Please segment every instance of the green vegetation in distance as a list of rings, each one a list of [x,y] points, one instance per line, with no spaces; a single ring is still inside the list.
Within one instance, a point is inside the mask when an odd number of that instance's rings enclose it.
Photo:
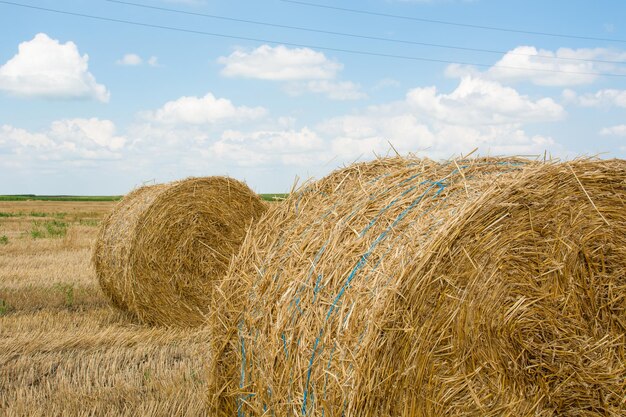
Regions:
[[[59,195],[46,195],[24,194],[20,195],[0,195],[0,201],[62,201],[79,202],[83,201],[87,202],[102,201],[119,201],[124,196],[81,196]],[[271,193],[267,194],[260,194],[261,198],[266,201],[274,202],[286,199],[288,195],[287,193]]]
[[[289,194],[285,193],[272,193],[270,194],[260,194],[262,200],[267,201],[274,202],[283,200],[287,198]]]
[[[0,195],[0,201],[70,201],[115,201],[120,200],[123,196],[79,196],[57,195],[43,195],[26,194],[22,195]]]
[[[54,212],[49,213],[43,212],[0,212],[0,218],[7,217],[5,218],[14,217],[39,217],[37,218],[51,217],[59,219],[64,219],[67,215],[67,213],[61,212],[62,213]]]

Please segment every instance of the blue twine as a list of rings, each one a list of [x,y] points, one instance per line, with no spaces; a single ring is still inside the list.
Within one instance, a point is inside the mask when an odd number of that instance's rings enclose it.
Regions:
[[[438,187],[431,199],[438,198],[448,184],[445,178],[438,181],[425,181],[420,184],[431,184],[428,188],[402,212],[397,217],[394,221],[391,226],[384,230],[370,246],[368,250],[359,260],[348,276],[344,284],[330,306],[325,319],[325,323],[329,320],[333,312],[337,310],[338,304],[341,299],[360,269],[364,267],[373,251],[381,242],[385,240],[388,233],[434,188]],[[311,372],[315,357],[316,357],[319,343],[325,329],[324,325],[314,343],[307,373],[306,387],[303,394],[303,402],[302,411],[303,415],[307,415],[307,398],[313,397],[313,392],[309,393]],[[370,223],[360,233],[361,238],[390,207],[398,201],[400,197],[397,197],[380,211]],[[394,187],[391,187],[378,194],[378,198],[396,187],[402,185],[421,175],[421,172],[402,181]],[[451,172],[448,176],[452,176],[471,165],[462,165]],[[502,165],[519,166],[525,163],[498,162],[495,164]],[[350,219],[355,215],[361,204],[356,207],[344,222]],[[381,262],[385,255],[391,249],[388,249],[374,266],[373,272]],[[401,196],[405,195],[417,187],[413,186],[403,192]],[[317,294],[316,290],[317,282],[314,291],[314,301]],[[488,165],[493,163],[487,162],[478,165]],[[357,345],[363,340],[361,336]],[[370,200],[376,196],[370,196]],[[344,411],[346,404],[344,401]],[[377,181],[379,177],[373,180]],[[429,209],[424,214],[431,210]]]
[[[363,237],[367,231],[371,228],[384,213],[390,208],[401,198],[411,191],[412,191],[417,187],[413,186],[403,192],[389,203],[382,209],[379,212],[361,232],[358,237]]]
[[[243,319],[240,323],[239,328],[241,348],[242,361],[241,368],[240,385],[239,383],[240,389],[243,389],[245,382],[246,354],[245,347],[245,341],[241,333],[243,325]],[[238,399],[238,405],[237,409],[238,417],[244,417],[245,415],[242,409],[244,398],[240,395]]]
[[[321,285],[320,287],[321,280],[323,276],[323,274],[318,274],[318,275],[314,288],[314,296],[312,302],[314,303],[319,292],[321,291],[322,287]]]
[[[352,281],[360,269],[366,264],[369,257],[375,248],[385,239],[387,235],[416,205],[420,203],[427,194],[436,186],[439,188],[434,196],[438,196],[447,185],[442,181],[435,181],[403,211],[399,214],[391,225],[384,230],[370,246],[367,252],[363,254],[348,276],[344,284],[330,306],[324,322],[327,322]],[[309,363],[305,388],[303,395],[303,400],[302,415],[307,416],[306,402],[309,390],[311,373],[314,360],[317,352],[317,347],[326,325],[324,325],[314,343],[313,350]]]
[[[302,411],[303,415],[307,415],[307,408],[306,408],[308,393],[308,389],[310,385],[310,379],[312,368],[313,363],[319,342],[323,332],[324,328],[320,329],[320,333],[316,339],[313,348],[313,353],[310,359],[307,374],[306,387],[303,394],[303,400]]]
[[[288,350],[286,341],[286,337],[284,333],[283,334],[282,332],[281,337],[283,341],[283,347],[285,354],[286,358],[288,358]]]
[[[344,284],[330,306],[324,322],[329,320],[333,312],[337,311],[341,299],[360,269],[364,267],[373,251],[381,242],[385,240],[388,234],[419,202],[423,200],[428,193],[436,187],[437,189],[432,197],[434,199],[438,197],[448,185],[445,178],[438,181],[425,181],[420,184],[429,184],[429,187],[402,212],[397,217],[391,225],[383,231],[371,245],[367,252],[362,256],[348,276]],[[326,326],[324,325],[315,341],[307,372],[306,387],[303,394],[303,402],[302,411],[303,415],[308,415],[307,403],[313,404],[315,395],[311,391],[311,377],[312,367],[316,356],[324,350],[323,346],[318,353],[319,343],[324,332]],[[422,174],[418,173],[377,194],[370,196],[370,200],[376,197],[381,197],[399,186],[405,184]],[[361,232],[360,236],[364,235],[375,223],[400,197],[398,197],[380,211],[369,225]],[[243,336],[241,340],[242,348],[242,372],[241,385],[245,384],[245,349]],[[322,255],[328,241],[317,253],[309,272],[309,278]],[[318,293],[321,289],[319,284],[322,278],[321,273],[317,278],[313,291],[313,300],[315,301]],[[362,203],[357,205],[350,215],[342,220],[342,224],[354,217],[361,206],[366,203]],[[332,213],[338,202],[336,202],[331,210],[326,211],[319,220],[323,220]],[[522,166],[524,163],[497,162],[498,165]],[[376,269],[390,249],[388,249],[377,262],[372,272]],[[449,176],[454,175],[469,165],[463,165],[452,172]],[[400,195],[404,196],[417,187],[412,186]],[[286,338],[282,333],[283,346],[287,355]],[[375,182],[390,174],[384,174],[370,181]],[[299,306],[300,300],[298,296],[295,301],[298,310],[302,311]],[[312,223],[302,234],[308,233],[313,225]],[[334,347],[329,360],[328,368],[334,354]],[[296,214],[298,211],[298,207],[301,195],[296,203]],[[283,238],[278,242],[279,246],[285,243]],[[493,163],[486,162],[478,165],[488,165]],[[296,340],[299,346],[300,339]],[[359,342],[363,339],[361,335]],[[300,287],[299,292],[304,288]],[[244,398],[249,398],[252,394]],[[324,415],[324,409],[321,414]]]
[[[246,373],[245,342],[242,335],[243,321],[239,328],[242,358],[240,385],[241,389],[245,385]],[[301,234],[302,236],[309,232],[317,222],[325,220],[334,210],[338,205],[340,201],[336,201],[330,209],[323,213],[317,221],[310,224]],[[404,180],[398,184],[388,188],[379,193],[376,197],[381,197],[396,188],[421,175],[421,172]],[[309,278],[329,242],[329,239],[318,252],[312,265],[309,272]],[[285,241],[285,231],[282,231],[279,237],[272,246],[272,251],[284,245]],[[307,193],[314,192],[310,187],[301,192],[295,203],[294,212],[298,215],[299,204],[303,196]],[[356,206],[349,216],[342,221],[342,225],[356,215],[357,211],[364,203],[362,203]],[[321,288],[319,285],[322,276],[319,274],[314,290],[314,301]],[[244,416],[243,412],[241,409],[244,399],[249,397],[240,397],[238,399],[238,416]],[[300,312],[303,312],[299,306],[300,299],[297,295],[303,288],[301,287],[296,293],[296,300],[291,301]],[[288,358],[288,352],[285,333],[280,335],[283,341],[283,348]],[[374,183],[385,177],[391,175],[387,173],[379,176],[371,180],[370,183]],[[278,279],[279,273],[273,274],[273,282]],[[321,190],[318,194],[326,196]],[[295,221],[289,230],[294,228]],[[300,338],[298,338],[297,344],[299,347]],[[374,195],[369,198],[371,199],[376,196]],[[266,268],[264,264],[262,271]],[[288,253],[283,258],[288,257]]]

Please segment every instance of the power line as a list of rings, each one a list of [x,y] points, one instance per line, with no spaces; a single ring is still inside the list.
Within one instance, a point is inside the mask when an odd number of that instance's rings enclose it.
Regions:
[[[444,25],[496,31],[526,34],[544,36],[585,40],[601,41],[621,43],[626,43],[626,39],[606,38],[567,34],[562,34],[538,31],[523,30],[500,27],[462,23],[433,19],[422,18],[411,16],[407,16],[378,12],[327,5],[298,0],[278,0],[283,2],[306,6],[360,14],[415,21]]]
[[[424,57],[392,54],[381,53],[369,51],[338,48],[307,44],[281,41],[252,37],[241,36],[195,30],[126,20],[93,15],[18,3],[8,1],[0,0],[0,4],[8,5],[65,15],[85,18],[102,21],[119,23],[142,27],[152,28],[222,38],[266,43],[273,44],[280,44],[288,46],[306,48],[368,56],[372,56],[407,60],[425,62],[453,64],[472,66],[486,68],[496,68],[539,72],[612,77],[626,77],[626,74],[595,72],[565,71],[545,69],[486,64],[438,59]]]
[[[407,44],[439,48],[504,55],[507,54],[511,55],[533,57],[556,60],[616,64],[626,64],[626,61],[577,58],[573,57],[562,57],[538,54],[532,54],[498,50],[477,48],[423,42],[401,39],[364,35],[305,27],[272,23],[217,15],[197,12],[192,12],[183,10],[119,0],[103,0],[107,2],[160,11],[215,19],[271,27],[340,36],[362,39],[372,40],[403,44]]]

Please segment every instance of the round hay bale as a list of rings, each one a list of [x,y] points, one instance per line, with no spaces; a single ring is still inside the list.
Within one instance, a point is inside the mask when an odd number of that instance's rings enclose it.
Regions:
[[[102,223],[93,253],[93,262],[100,285],[114,305],[131,313],[143,323],[182,326],[191,326],[201,324],[209,307],[211,289],[215,281],[223,276],[233,255],[237,252],[251,222],[261,216],[267,206],[243,183],[227,177],[188,178],[167,184],[142,187],[128,194]]]
[[[255,226],[223,281],[215,291],[221,322],[214,320],[215,367],[210,384],[216,415],[223,415],[386,416],[491,415],[622,415],[626,407],[626,161],[576,161],[565,163],[542,163],[501,159],[454,160],[443,164],[407,159],[403,164],[382,168],[377,180],[362,181],[363,187],[344,187],[342,195],[316,196],[316,203],[296,211],[296,195]],[[320,181],[320,190],[331,185]]]

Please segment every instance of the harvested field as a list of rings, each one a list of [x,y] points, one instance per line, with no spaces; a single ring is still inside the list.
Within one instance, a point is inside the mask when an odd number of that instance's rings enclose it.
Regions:
[[[390,158],[341,169],[271,207],[249,233],[224,278],[211,288],[207,328],[149,327],[132,315],[112,307],[100,288],[89,260],[99,225],[114,203],[0,202],[0,409],[5,416],[179,415],[430,416],[518,415],[621,416],[626,408],[626,296],[626,166],[624,161],[573,161],[565,164],[489,158],[434,163],[430,160]]]
[[[626,163],[622,161],[575,161],[560,164],[508,159],[478,159],[453,161],[440,165],[427,160],[393,159],[349,167],[305,188],[268,213],[249,234],[225,279],[216,287],[213,326],[214,366],[209,386],[215,415],[391,416],[560,415],[624,415],[626,393],[625,321],[626,301]]]
[[[4,416],[175,416],[206,416],[206,367],[211,358],[207,342],[209,335],[205,329],[170,329],[145,327],[131,317],[111,307],[100,289],[90,262],[91,247],[96,237],[99,224],[116,203],[66,202],[0,202],[0,236],[7,236],[7,242],[0,244],[0,413]],[[54,221],[66,225],[53,228],[56,234],[49,235],[45,223]]]

